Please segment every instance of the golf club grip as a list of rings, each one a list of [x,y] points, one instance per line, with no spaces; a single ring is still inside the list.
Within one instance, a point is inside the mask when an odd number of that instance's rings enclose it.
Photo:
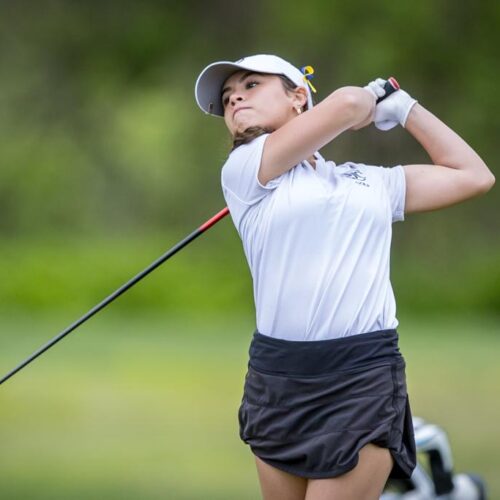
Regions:
[[[376,99],[376,105],[385,99],[390,95],[396,91],[400,89],[399,83],[397,81],[394,77],[389,77],[384,85],[385,95],[382,96]]]

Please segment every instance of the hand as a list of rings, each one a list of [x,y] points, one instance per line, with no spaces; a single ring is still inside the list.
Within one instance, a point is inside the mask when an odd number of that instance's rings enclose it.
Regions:
[[[385,95],[385,91],[384,86],[386,82],[387,81],[381,78],[377,78],[377,79],[371,82],[363,88],[369,92],[377,99],[384,96]]]
[[[375,125],[378,129],[386,131],[391,129],[399,123],[404,127],[410,110],[417,101],[404,91],[400,89],[390,95],[376,106],[374,121]],[[376,80],[371,82],[364,88],[372,93],[377,98],[385,96],[384,86],[387,81],[381,78],[377,78]]]

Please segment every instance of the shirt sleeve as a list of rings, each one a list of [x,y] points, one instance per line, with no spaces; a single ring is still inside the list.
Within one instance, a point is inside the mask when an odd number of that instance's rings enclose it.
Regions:
[[[379,167],[379,171],[384,185],[389,198],[392,214],[392,222],[403,221],[404,219],[405,198],[406,192],[406,185],[404,169],[401,165],[393,167]]]
[[[258,174],[261,162],[264,144],[269,134],[263,134],[247,144],[244,144],[232,151],[222,168],[221,177],[222,188],[225,199],[234,221],[237,227],[245,212],[252,206],[259,202],[280,184],[281,176],[270,181],[266,185],[262,185],[258,179]]]
[[[255,139],[251,142],[240,146],[231,152],[222,169],[221,180],[223,189],[229,192],[243,203],[250,205],[258,202],[279,184],[279,178],[269,181],[266,185],[262,185],[258,179],[258,174],[262,157],[264,144],[269,134],[263,134]]]

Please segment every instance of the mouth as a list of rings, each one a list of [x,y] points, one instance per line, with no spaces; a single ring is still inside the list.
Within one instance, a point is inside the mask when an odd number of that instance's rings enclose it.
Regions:
[[[244,110],[247,109],[251,109],[248,107],[239,107],[241,108],[237,108],[233,113],[233,119],[234,117],[238,111]]]

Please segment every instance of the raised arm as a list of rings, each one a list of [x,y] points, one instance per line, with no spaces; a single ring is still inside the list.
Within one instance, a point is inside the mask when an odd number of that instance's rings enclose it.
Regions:
[[[477,153],[457,134],[429,111],[417,103],[412,107],[405,125],[407,131],[418,141],[429,155],[434,165],[416,164],[404,166],[407,187],[406,192],[405,212],[409,213],[434,210],[446,207],[486,193],[494,185],[495,177]]]
[[[400,124],[418,141],[429,155],[434,164],[417,164],[404,166],[406,185],[405,213],[429,211],[446,207],[486,193],[494,185],[495,177],[475,151],[455,132],[417,102],[403,90],[398,90],[377,105],[375,110],[374,125],[381,130],[388,130]],[[383,88],[385,80],[379,78],[368,85],[380,98],[385,92]]]
[[[322,101],[311,109],[292,119],[272,133],[267,139],[264,148],[258,178],[263,185],[287,171],[311,155],[343,132],[371,122],[375,107],[375,98],[371,93],[360,87],[344,87],[335,91]]]

